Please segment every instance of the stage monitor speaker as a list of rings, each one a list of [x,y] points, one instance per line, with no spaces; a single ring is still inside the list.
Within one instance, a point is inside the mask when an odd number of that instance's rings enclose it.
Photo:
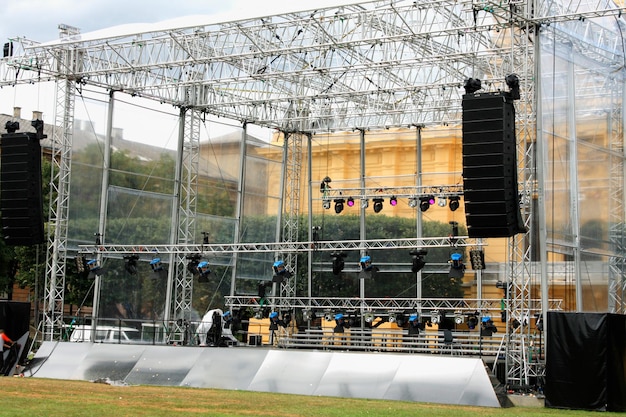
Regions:
[[[43,224],[43,206],[41,172],[41,149],[39,141],[35,133],[11,133],[2,135],[0,139],[0,218],[2,225],[2,234],[7,244],[26,246],[43,243],[44,239]]]
[[[464,95],[462,104],[463,110],[463,163],[464,197],[468,236],[474,238],[486,238],[509,237],[526,231],[520,211],[517,181],[517,171],[515,125],[515,112],[512,99],[505,93],[477,93]]]

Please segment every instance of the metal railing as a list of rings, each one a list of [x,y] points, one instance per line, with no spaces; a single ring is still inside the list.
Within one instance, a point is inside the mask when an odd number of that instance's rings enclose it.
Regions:
[[[310,330],[276,337],[276,346],[287,349],[296,348],[322,349],[327,350],[373,351],[436,354],[468,355],[481,357],[488,356],[496,358],[504,353],[503,345],[505,338],[505,334],[495,334],[491,336],[482,336],[477,332],[468,332],[464,331],[452,332],[452,339],[448,341],[445,340],[443,332],[423,332],[416,336],[410,335],[404,330],[360,330],[351,329],[343,333],[335,333],[331,330]]]

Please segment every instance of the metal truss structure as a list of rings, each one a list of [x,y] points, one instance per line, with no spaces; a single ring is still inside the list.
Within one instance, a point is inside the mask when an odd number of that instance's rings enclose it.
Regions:
[[[82,250],[99,254],[168,253],[177,256],[177,264],[182,265],[185,254],[207,251],[236,252],[249,251],[291,254],[306,250],[375,249],[448,245],[447,239],[417,239],[388,241],[296,242],[301,162],[296,159],[301,145],[301,134],[461,123],[461,102],[464,81],[469,77],[481,79],[485,91],[504,91],[506,75],[518,74],[522,96],[516,104],[521,191],[525,197],[536,193],[533,160],[536,112],[536,41],[542,27],[572,20],[585,21],[604,16],[621,15],[622,9],[604,1],[588,2],[479,1],[473,0],[389,0],[367,2],[219,23],[193,24],[183,28],[155,25],[150,29],[100,36],[79,33],[71,27],[61,26],[61,40],[44,44],[14,39],[13,54],[0,60],[0,86],[47,81],[57,82],[57,114],[53,148],[53,185],[56,197],[51,206],[49,252],[44,313],[50,336],[62,317],[67,231],[72,121],[74,109],[73,89],[83,84],[179,106],[185,119],[184,146],[186,153],[179,166],[182,188],[172,245],[86,246]],[[274,244],[188,245],[193,236],[195,163],[198,125],[193,124],[203,112],[248,123],[275,128],[290,135],[286,146],[283,205],[286,215],[280,241]],[[522,237],[511,239],[509,281],[514,285],[508,309],[512,315],[531,311],[529,250]],[[590,60],[608,60],[624,54],[619,43],[601,27],[578,35],[575,43]],[[530,373],[525,352],[525,334],[513,332],[507,347],[508,381],[524,385]],[[188,311],[192,281],[184,272],[176,272],[174,294],[176,315]],[[623,307],[624,282],[612,281],[612,305]],[[284,289],[287,305],[297,305],[290,287]],[[612,263],[615,276],[624,277],[624,264]],[[403,194],[408,197],[430,190],[412,189]],[[527,224],[533,219],[530,206],[524,208]],[[622,152],[622,139],[615,138],[615,150]],[[355,195],[365,198],[370,194],[360,188]],[[571,42],[566,36],[553,42]],[[457,245],[469,244],[459,237]],[[614,186],[623,190],[623,182]],[[319,304],[334,306],[330,301]]]
[[[431,238],[379,239],[370,239],[366,241],[354,240],[336,241],[286,242],[252,243],[222,244],[199,244],[147,245],[80,245],[81,252],[93,254],[133,254],[149,256],[168,254],[227,254],[247,252],[266,253],[300,253],[314,251],[335,251],[393,249],[403,249],[439,247],[450,247],[450,237],[435,237]],[[455,245],[460,247],[475,246],[474,242],[469,240],[468,236],[456,236]]]
[[[330,297],[322,298],[292,297],[270,297],[269,304],[278,305],[288,310],[308,310],[320,312],[328,311],[333,312],[343,311],[352,312],[373,312],[378,314],[391,312],[400,313],[412,313],[416,311],[424,311],[423,317],[430,317],[433,312],[441,311],[456,312],[466,315],[483,315],[489,312],[499,311],[501,307],[501,299],[449,299],[391,298],[387,299],[369,298],[336,298]],[[260,308],[257,297],[231,296],[226,298],[230,305],[242,308]],[[542,307],[540,298],[530,300],[531,314],[541,312]],[[560,299],[549,299],[547,308],[551,310],[559,310],[563,307]]]

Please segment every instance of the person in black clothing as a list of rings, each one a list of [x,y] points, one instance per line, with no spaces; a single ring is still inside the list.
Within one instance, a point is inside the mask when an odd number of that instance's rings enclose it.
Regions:
[[[274,344],[278,343],[278,334],[279,326],[286,328],[288,324],[283,320],[279,318],[279,313],[275,311],[269,314],[270,324],[269,328],[270,332],[270,344]]]
[[[420,332],[421,328],[421,324],[419,320],[419,315],[416,313],[409,315],[408,324],[407,346],[412,349],[412,351],[416,350],[418,346],[418,339]]]
[[[334,339],[340,341],[340,345],[346,345],[346,340],[345,336],[342,336],[345,332],[345,328],[349,328],[349,324],[346,321],[342,313],[335,314],[335,321],[336,325],[333,329],[333,334],[341,335]]]
[[[7,376],[10,372],[13,366],[16,364],[17,360],[19,345],[9,338],[5,333],[3,329],[0,329],[0,337],[2,340],[2,351],[0,351],[0,371],[2,375]],[[8,349],[8,354],[5,361],[4,354]]]
[[[409,316],[408,325],[408,335],[414,337],[418,336],[420,332],[420,323],[418,319],[418,315],[416,314],[412,314]]]

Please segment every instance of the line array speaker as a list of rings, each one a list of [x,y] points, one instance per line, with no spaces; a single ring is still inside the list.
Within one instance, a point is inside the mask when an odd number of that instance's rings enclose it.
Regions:
[[[2,233],[7,244],[25,246],[37,244],[44,242],[43,223],[43,207],[41,173],[41,149],[39,140],[35,133],[11,133],[2,135],[0,139],[0,202]]]
[[[469,238],[510,237],[526,231],[520,212],[517,179],[515,124],[515,112],[512,99],[504,93],[476,93],[464,95],[462,103],[463,111],[463,173],[465,210]]]

